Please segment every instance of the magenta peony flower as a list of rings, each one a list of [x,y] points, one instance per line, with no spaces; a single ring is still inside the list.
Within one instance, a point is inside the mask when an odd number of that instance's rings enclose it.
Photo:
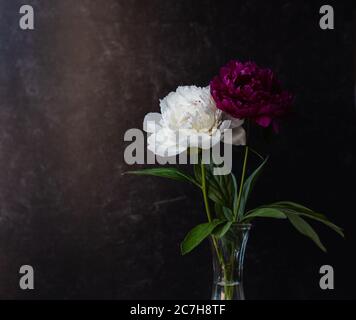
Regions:
[[[217,107],[235,118],[252,120],[262,127],[269,127],[271,124],[275,131],[278,131],[278,120],[290,111],[293,99],[292,94],[287,91],[283,91],[279,82],[271,70],[258,67],[254,62],[248,62],[244,63],[234,60],[221,68],[220,74],[213,79],[210,84],[211,93],[216,103]]]

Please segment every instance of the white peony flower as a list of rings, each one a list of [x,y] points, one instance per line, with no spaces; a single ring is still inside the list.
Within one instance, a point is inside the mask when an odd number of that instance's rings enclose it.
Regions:
[[[154,153],[162,157],[173,156],[177,155],[185,151],[189,148],[201,148],[205,149],[210,148],[221,140],[225,129],[233,129],[232,141],[227,142],[238,145],[244,145],[246,141],[245,132],[242,126],[243,120],[232,118],[226,115],[220,110],[216,108],[216,105],[210,93],[210,87],[201,88],[196,86],[179,86],[176,91],[168,94],[160,103],[161,113],[148,113],[144,120],[144,130],[149,133],[148,142],[148,149]]]

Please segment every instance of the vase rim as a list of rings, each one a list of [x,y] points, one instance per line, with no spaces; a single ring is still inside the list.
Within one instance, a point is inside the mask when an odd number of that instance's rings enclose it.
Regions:
[[[234,222],[232,225],[233,227],[237,227],[243,230],[249,230],[251,229],[252,225],[251,223],[244,223]]]

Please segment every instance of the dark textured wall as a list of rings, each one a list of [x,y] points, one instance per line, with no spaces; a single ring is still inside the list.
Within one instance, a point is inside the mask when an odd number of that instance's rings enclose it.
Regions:
[[[130,167],[124,164],[123,153],[126,145],[122,138],[127,129],[141,126],[145,113],[158,110],[158,100],[181,84],[206,85],[222,64],[233,58],[250,59],[276,70],[287,87],[296,94],[295,117],[285,125],[282,132],[269,147],[270,163],[250,202],[250,206],[280,200],[296,200],[327,214],[337,223],[345,227],[346,241],[321,227],[316,227],[330,252],[325,255],[284,222],[260,221],[252,229],[245,267],[245,291],[249,299],[286,299],[355,298],[354,254],[356,154],[355,146],[356,128],[353,75],[353,30],[351,1],[328,1],[335,9],[335,31],[322,31],[318,26],[321,1],[230,1],[112,0],[98,1],[82,0],[20,1],[0,0],[0,298],[54,298],[58,299],[91,298],[125,299],[140,298],[210,298],[211,262],[207,244],[185,258],[180,256],[179,243],[190,228],[205,219],[200,196],[192,187],[157,179],[121,176]],[[35,267],[35,291],[22,292],[18,286],[18,270],[23,263]],[[19,8],[24,2],[35,7],[35,31],[21,31],[18,26]],[[318,270],[322,264],[331,264],[335,269],[335,291],[327,292],[320,291]],[[235,161],[238,166],[239,151],[235,151]],[[268,149],[256,143],[266,154]]]

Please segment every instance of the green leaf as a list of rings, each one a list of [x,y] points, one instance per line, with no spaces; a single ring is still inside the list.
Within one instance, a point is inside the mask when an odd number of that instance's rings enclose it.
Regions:
[[[208,170],[207,171],[207,180],[209,187],[209,188],[213,188],[218,195],[219,193],[219,198],[221,202],[225,207],[232,208],[233,202],[233,182],[231,173],[227,175],[214,175],[214,165],[210,165]]]
[[[249,146],[249,150],[256,155],[257,155],[263,162],[264,158],[260,153],[255,150],[256,149],[251,148],[251,146]]]
[[[262,163],[249,177],[245,182],[243,188],[241,196],[239,209],[238,212],[238,218],[241,219],[245,211],[247,200],[252,190],[257,179],[262,171],[262,170],[264,166],[268,160],[268,156]]]
[[[308,218],[322,223],[330,228],[336,232],[341,236],[344,237],[343,229],[339,227],[330,221],[329,221],[325,215],[318,213],[317,213],[306,207],[299,204],[293,202],[283,201],[281,202],[277,202],[270,205],[269,204],[270,207],[279,208],[282,210],[286,210],[291,213],[304,216]]]
[[[304,212],[309,213],[314,211],[300,204],[294,202],[288,201],[280,201],[272,204],[273,206],[277,206],[289,208],[296,211]]]
[[[317,246],[323,251],[326,252],[326,248],[324,246],[321,242],[319,237],[312,227],[303,219],[300,216],[293,214],[285,212],[285,214],[294,227],[302,234],[314,241]]]
[[[222,208],[223,208],[220,204],[215,202],[214,204],[215,212],[215,213],[218,218],[223,220],[224,218],[225,220],[225,216]]]
[[[228,173],[230,174],[224,175],[215,176],[219,183],[220,189],[224,197],[225,202],[227,207],[232,207],[233,201],[233,194],[234,190],[232,173]]]
[[[229,175],[225,176],[214,175],[213,173],[214,167],[211,163],[210,165],[205,165],[206,171],[207,192],[209,199],[218,204],[222,206],[230,207],[231,205],[230,195],[232,187],[231,177]],[[195,177],[199,184],[201,184],[201,169],[200,165],[194,165],[194,169]]]
[[[318,214],[313,212],[312,214],[299,213],[299,214],[307,217],[314,220],[322,223],[327,226],[331,229],[338,233],[341,237],[345,237],[344,232],[343,234],[343,229],[339,227],[325,218],[322,219],[318,216],[313,215],[315,214],[320,215]]]
[[[231,173],[233,184],[233,212],[234,218],[236,218],[238,214],[238,187],[236,177]]]
[[[233,221],[233,217],[234,219],[233,213],[231,209],[226,207],[222,207],[224,215],[225,218],[229,221]]]
[[[234,222],[232,221],[227,221],[227,222],[223,224],[216,227],[213,233],[218,238],[222,238],[229,230],[231,226]]]
[[[243,217],[242,221],[249,220],[258,217],[267,218],[286,219],[286,216],[283,211],[276,208],[265,207],[261,207],[250,211]]]
[[[212,221],[207,223],[201,224],[193,228],[187,235],[183,241],[181,245],[181,251],[182,255],[184,255],[188,253],[194,249],[196,247],[206,238],[212,233],[217,226],[225,222],[226,221],[220,220],[214,220]]]
[[[149,176],[154,176],[171,179],[181,181],[186,181],[190,182],[199,187],[201,186],[196,182],[194,178],[187,174],[175,168],[154,168],[150,169],[146,169],[134,171],[129,171],[124,174],[142,175]]]
[[[196,181],[201,185],[201,168],[200,164],[194,164],[194,173]]]
[[[225,206],[225,202],[222,195],[221,194],[219,190],[215,189],[212,185],[208,183],[207,188],[208,197],[215,203],[217,203],[222,206]]]

